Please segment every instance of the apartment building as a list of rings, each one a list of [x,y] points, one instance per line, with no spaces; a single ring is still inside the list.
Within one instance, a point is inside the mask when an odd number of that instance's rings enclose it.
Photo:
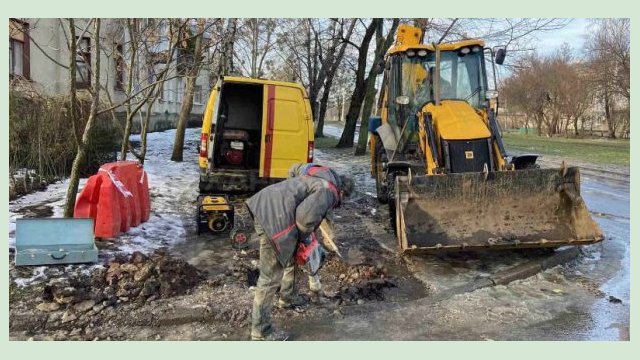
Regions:
[[[132,96],[138,101],[148,94],[152,84],[158,81],[166,68],[165,80],[158,83],[159,96],[151,108],[150,131],[159,131],[175,127],[183,101],[185,88],[184,63],[190,59],[180,45],[169,55],[169,27],[165,19],[136,19],[137,38],[132,39],[126,19],[102,19],[100,52],[101,62],[100,81],[103,86],[102,102],[120,104]],[[25,18],[21,19],[10,19],[9,58],[10,81],[18,81],[41,94],[47,95],[66,94],[69,84],[69,72],[68,23],[66,19],[50,18]],[[88,19],[75,19],[75,28],[77,49],[76,62],[76,78],[79,91],[84,91],[92,85],[90,73],[92,58],[93,27]],[[204,65],[197,76],[190,121],[191,125],[197,125],[201,120],[210,87],[210,70]],[[145,105],[134,119],[134,130],[139,129],[139,125],[145,114]],[[124,118],[125,108],[121,106],[115,110],[119,117]],[[129,76],[131,72],[131,89],[129,93]]]

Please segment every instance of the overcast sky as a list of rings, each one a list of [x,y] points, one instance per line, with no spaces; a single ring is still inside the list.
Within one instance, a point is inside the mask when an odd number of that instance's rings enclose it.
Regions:
[[[580,54],[585,38],[589,24],[589,19],[573,19],[566,27],[560,30],[540,33],[536,37],[538,38],[537,49],[540,54],[547,54],[554,51],[562,46],[562,44],[566,42],[570,44],[576,55]]]

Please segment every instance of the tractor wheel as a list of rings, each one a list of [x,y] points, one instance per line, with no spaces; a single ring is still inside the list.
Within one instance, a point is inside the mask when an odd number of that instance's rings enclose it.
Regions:
[[[375,170],[376,190],[377,198],[380,203],[384,204],[388,203],[389,199],[388,189],[384,181],[386,176],[386,172],[383,165],[388,162],[387,155],[381,140],[380,137],[376,137],[375,154]]]

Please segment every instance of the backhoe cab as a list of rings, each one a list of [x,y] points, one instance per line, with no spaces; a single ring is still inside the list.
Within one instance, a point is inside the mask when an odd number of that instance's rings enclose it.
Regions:
[[[569,243],[591,243],[602,239],[601,231],[590,217],[579,195],[579,173],[577,168],[539,170],[535,163],[537,156],[514,157],[508,162],[496,118],[498,107],[497,97],[490,100],[486,68],[487,56],[493,69],[495,90],[495,64],[501,64],[506,54],[504,48],[495,52],[479,40],[467,40],[444,44],[420,44],[421,29],[407,25],[400,25],[395,43],[386,55],[383,86],[378,106],[380,116],[370,119],[371,173],[375,177],[378,200],[388,204],[401,249],[447,250],[496,248],[557,246]]]

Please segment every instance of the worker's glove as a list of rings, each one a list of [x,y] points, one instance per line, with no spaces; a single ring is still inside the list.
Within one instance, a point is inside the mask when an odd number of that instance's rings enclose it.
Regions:
[[[312,233],[308,238],[307,236],[308,243],[302,242],[302,241],[298,243],[295,256],[296,262],[304,271],[311,275],[315,275],[322,266],[326,257],[326,253],[322,247],[318,242],[314,233]]]

